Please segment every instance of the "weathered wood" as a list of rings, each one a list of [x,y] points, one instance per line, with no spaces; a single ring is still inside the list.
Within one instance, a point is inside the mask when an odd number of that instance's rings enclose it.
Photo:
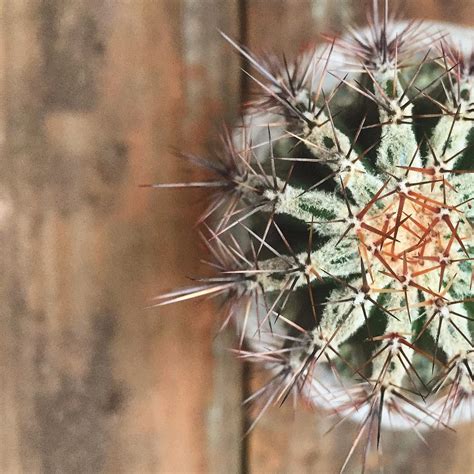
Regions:
[[[104,0],[26,1],[5,0],[2,5],[2,55],[6,133],[1,182],[2,209],[6,212],[0,228],[2,244],[1,319],[2,382],[0,472],[175,472],[238,471],[240,467],[240,367],[217,345],[214,354],[210,350],[217,323],[210,305],[185,304],[161,310],[145,310],[148,300],[160,291],[187,282],[183,275],[198,274],[198,243],[191,226],[203,205],[196,203],[196,194],[152,191],[138,188],[138,184],[155,180],[170,181],[193,177],[174,157],[172,147],[196,153],[205,152],[218,120],[235,113],[239,88],[238,61],[218,35],[217,27],[237,37],[240,29],[236,1],[210,0],[201,3],[190,0],[118,2]]]
[[[397,0],[394,4],[407,18],[417,18],[441,21],[452,22],[463,25],[472,26],[474,22],[474,15],[472,0],[457,0],[454,2],[447,2],[443,0],[422,0],[415,2],[409,2],[401,0]]]

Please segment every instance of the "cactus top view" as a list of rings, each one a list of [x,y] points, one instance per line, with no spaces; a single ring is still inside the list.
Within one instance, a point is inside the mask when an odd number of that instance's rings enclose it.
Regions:
[[[446,28],[414,21],[396,21],[375,3],[365,28],[348,27],[345,34],[305,52],[293,61],[270,55],[257,56],[224,34],[224,38],[244,57],[247,75],[256,87],[239,126],[223,132],[222,147],[211,161],[189,155],[186,159],[213,175],[208,180],[190,183],[158,184],[153,187],[205,187],[209,192],[209,204],[201,219],[201,233],[214,275],[196,280],[194,285],[159,296],[156,303],[161,305],[198,297],[217,297],[223,311],[223,325],[232,322],[239,334],[238,357],[269,369],[268,382],[248,399],[260,407],[256,422],[268,407],[295,395],[335,415],[337,424],[348,418],[360,422],[360,429],[342,469],[356,448],[365,440],[366,447],[380,448],[382,429],[415,429],[448,427],[469,417],[473,407],[474,342],[473,254],[474,182],[472,174],[474,159],[474,32],[466,28],[461,38]]]

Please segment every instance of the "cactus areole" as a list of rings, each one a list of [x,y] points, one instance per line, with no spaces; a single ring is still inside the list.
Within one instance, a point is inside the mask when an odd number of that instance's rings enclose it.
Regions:
[[[379,446],[381,429],[442,428],[469,418],[473,406],[474,340],[473,258],[474,178],[474,50],[474,33],[467,28],[459,35],[452,27],[416,22],[397,22],[374,13],[367,28],[356,29],[302,54],[292,62],[273,56],[258,57],[224,34],[225,39],[243,55],[257,92],[237,128],[223,133],[223,146],[214,160],[190,159],[215,175],[209,181],[165,186],[201,186],[209,190],[209,205],[202,219],[202,234],[216,274],[193,285],[158,297],[158,305],[199,297],[221,297],[224,302],[224,324],[232,320],[240,336],[239,357],[269,369],[269,381],[251,398],[264,412],[269,405],[282,403],[289,395],[299,397],[338,416],[337,420],[350,418],[362,424],[355,446],[364,436],[372,446]]]

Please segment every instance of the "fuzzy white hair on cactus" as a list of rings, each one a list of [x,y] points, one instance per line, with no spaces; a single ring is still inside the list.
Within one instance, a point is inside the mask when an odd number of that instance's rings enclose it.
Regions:
[[[271,404],[283,402],[288,396],[299,397],[338,416],[339,420],[352,419],[360,422],[360,429],[342,471],[362,438],[369,445],[380,447],[381,429],[435,429],[468,419],[474,406],[474,324],[473,271],[474,129],[474,31],[449,25],[417,22],[398,22],[388,17],[386,7],[381,19],[374,9],[368,28],[352,28],[340,38],[334,38],[290,62],[269,56],[260,58],[224,34],[224,38],[244,57],[250,69],[246,72],[260,90],[236,130],[223,133],[223,148],[215,161],[188,156],[191,161],[210,170],[217,178],[195,183],[158,184],[153,187],[204,187],[210,190],[210,203],[202,218],[202,236],[217,274],[190,287],[159,296],[156,306],[198,297],[219,297],[225,299],[224,325],[233,320],[240,337],[239,357],[265,366],[272,374],[270,381],[249,399],[262,407],[255,423]]]

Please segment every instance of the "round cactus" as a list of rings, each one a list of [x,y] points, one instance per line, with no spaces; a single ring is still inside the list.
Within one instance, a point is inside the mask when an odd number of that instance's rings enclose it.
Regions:
[[[267,367],[273,376],[251,399],[260,402],[262,409],[296,395],[343,418],[357,419],[362,424],[351,453],[363,437],[378,446],[382,427],[407,428],[442,427],[465,418],[473,405],[474,342],[473,253],[474,181],[472,175],[474,160],[474,51],[463,48],[448,30],[417,22],[394,22],[385,11],[380,19],[375,11],[367,28],[353,30],[305,53],[292,62],[272,56],[258,57],[223,35],[246,59],[249,76],[256,82],[257,96],[248,106],[242,123],[233,131],[223,133],[223,146],[214,161],[191,157],[191,161],[210,170],[216,177],[208,181],[165,186],[203,186],[211,191],[210,203],[202,218],[202,234],[216,274],[191,287],[160,296],[158,305],[198,297],[220,296],[224,301],[224,324],[232,320],[240,334],[239,356]]]

